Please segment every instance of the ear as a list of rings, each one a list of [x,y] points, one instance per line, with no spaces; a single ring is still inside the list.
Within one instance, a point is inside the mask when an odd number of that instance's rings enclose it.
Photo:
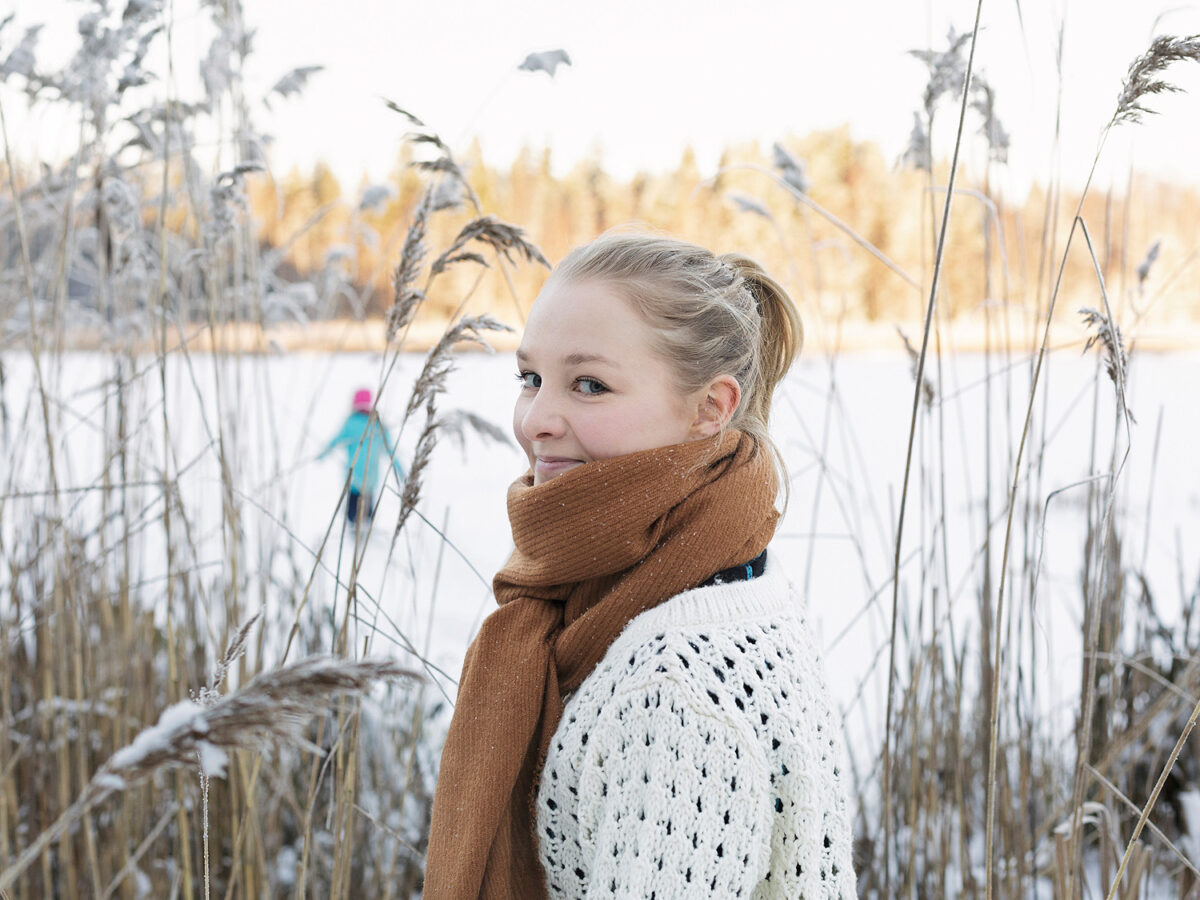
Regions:
[[[739,404],[741,393],[740,387],[736,379],[730,375],[720,375],[700,392],[696,410],[696,415],[689,432],[690,436],[694,439],[713,436],[724,428],[732,418]]]

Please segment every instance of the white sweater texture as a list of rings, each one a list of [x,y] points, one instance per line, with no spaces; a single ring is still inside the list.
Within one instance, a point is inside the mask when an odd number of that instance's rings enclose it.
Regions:
[[[808,900],[856,897],[840,723],[832,709],[803,603],[769,553],[765,572],[756,579],[689,590],[633,619],[577,691],[570,696],[548,752],[536,799],[537,838],[550,898],[669,900],[676,898],[746,898],[750,900]]]

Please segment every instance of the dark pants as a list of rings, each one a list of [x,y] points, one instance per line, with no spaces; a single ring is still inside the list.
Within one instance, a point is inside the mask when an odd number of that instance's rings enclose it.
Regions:
[[[364,495],[355,489],[351,489],[349,493],[347,504],[347,518],[350,523],[355,523],[358,517],[358,513],[361,506],[365,513],[365,520],[370,521],[373,517],[374,509],[371,495]]]

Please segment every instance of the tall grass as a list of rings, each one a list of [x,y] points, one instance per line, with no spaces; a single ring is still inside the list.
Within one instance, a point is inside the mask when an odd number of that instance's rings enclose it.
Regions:
[[[1038,273],[1025,288],[1038,302],[1024,302],[1015,289],[1027,276],[1012,269],[998,212],[1004,201],[987,188],[955,188],[958,151],[973,139],[999,164],[993,89],[971,79],[977,31],[951,32],[945,47],[916,53],[930,71],[908,159],[927,172],[930,238],[919,349],[899,334],[913,361],[913,394],[899,497],[889,499],[891,570],[884,580],[869,556],[862,512],[878,514],[853,486],[873,483],[851,436],[843,460],[829,455],[829,432],[862,428],[840,395],[835,369],[845,306],[819,307],[818,335],[830,335],[829,385],[820,435],[809,435],[818,503],[831,493],[860,559],[870,598],[861,615],[890,594],[889,638],[873,657],[888,687],[882,707],[868,714],[882,723],[879,753],[870,769],[854,770],[859,788],[858,863],[860,892],[869,897],[1191,897],[1197,889],[1197,756],[1187,741],[1198,717],[1188,639],[1200,592],[1180,579],[1177,618],[1159,614],[1146,561],[1152,520],[1147,509],[1140,564],[1121,554],[1133,538],[1119,510],[1137,501],[1123,495],[1121,478],[1138,436],[1125,398],[1130,370],[1128,349],[1116,312],[1141,288],[1157,253],[1149,254],[1135,282],[1097,250],[1088,227],[1126,233],[1134,195],[1125,197],[1124,221],[1114,221],[1111,201],[1097,224],[1085,214],[1092,177],[1111,129],[1136,124],[1152,94],[1175,90],[1162,73],[1172,63],[1200,60],[1196,38],[1159,37],[1131,66],[1072,214],[1059,228],[1060,187],[1047,193],[1041,244],[1019,249]],[[951,390],[961,360],[949,343],[938,290],[951,216],[963,217],[965,201],[981,201],[985,332],[982,459],[963,459],[962,469],[984,469],[964,494],[946,483],[955,437],[946,431],[943,414],[953,404],[962,422],[963,390]],[[1082,493],[1084,540],[1079,602],[1077,702],[1067,743],[1060,713],[1043,699],[1042,673],[1071,664],[1046,657],[1044,555],[1050,508]],[[1044,486],[1043,466],[1059,435],[1046,400],[1055,351],[1074,342],[1060,337],[1059,299],[1082,288],[1099,298],[1100,308],[1083,308],[1080,350],[1100,349],[1090,396],[1090,443],[1084,477],[1071,484]],[[939,102],[955,105],[957,127],[950,167],[935,173],[930,142]],[[978,545],[966,556],[952,556],[947,532],[961,516],[951,509],[964,500],[978,512]],[[826,215],[794,182],[795,161],[780,153],[774,182],[800,205]],[[911,286],[914,279],[855,231],[844,246],[862,248]],[[1085,286],[1067,280],[1068,263],[1082,253],[1094,276]],[[1029,371],[1024,397],[1012,376],[1023,367]],[[772,217],[771,204],[758,201],[745,211]],[[904,525],[910,500],[917,518],[915,536]],[[1188,572],[1195,557],[1179,549],[1179,572]],[[852,226],[830,214],[830,225],[845,234]],[[1110,303],[1114,279],[1123,303]],[[1035,336],[1029,344],[1014,343],[1021,333]],[[944,193],[940,215],[932,199]],[[968,596],[975,615],[960,608]],[[979,136],[963,130],[973,120]]]
[[[1132,442],[1126,396],[1127,359],[1101,268],[1081,213],[1106,138],[1113,127],[1138,121],[1148,95],[1176,89],[1159,77],[1169,63],[1200,60],[1198,39],[1161,37],[1131,66],[1111,120],[1105,125],[1060,257],[1039,262],[1039,271],[1056,272],[1042,320],[1042,339],[1035,348],[1024,422],[1012,458],[998,584],[993,602],[987,562],[982,569],[978,646],[983,667],[977,684],[964,677],[965,643],[957,660],[954,645],[943,646],[935,629],[928,643],[900,642],[903,632],[901,598],[902,529],[922,394],[926,346],[934,329],[938,281],[972,75],[978,20],[969,40],[950,32],[950,47],[934,60],[953,59],[965,43],[971,48],[962,75],[960,116],[941,221],[918,362],[893,568],[890,659],[883,754],[883,819],[875,839],[884,842],[882,875],[870,867],[862,887],[892,896],[895,878],[903,895],[1021,896],[1042,890],[1072,900],[1091,890],[1083,847],[1096,839],[1084,826],[1104,819],[1094,858],[1100,865],[1099,885],[1108,897],[1157,896],[1164,880],[1153,880],[1157,860],[1173,871],[1182,860],[1188,875],[1175,880],[1180,897],[1190,894],[1195,866],[1176,845],[1190,824],[1177,816],[1175,836],[1159,831],[1155,847],[1140,842],[1146,822],[1195,722],[1195,712],[1186,719],[1132,828],[1128,828],[1130,797],[1146,794],[1119,769],[1111,780],[1092,762],[1098,749],[1150,724],[1126,704],[1124,717],[1098,722],[1096,712],[1121,699],[1113,687],[1118,672],[1147,651],[1135,633],[1130,645],[1124,632],[1125,600],[1115,513],[1120,479]],[[1034,662],[1035,642],[1027,658],[1013,645],[1011,604],[1023,602],[1033,623],[1041,556],[1026,553],[1019,567],[1012,566],[1021,529],[1028,537],[1046,528],[1038,504],[1017,502],[1023,488],[1030,489],[1024,462],[1034,434],[1036,404],[1066,264],[1077,231],[1086,240],[1105,310],[1083,310],[1085,323],[1094,330],[1083,349],[1100,343],[1116,399],[1111,455],[1085,483],[1089,491],[1083,597],[1081,708],[1076,724],[1073,762],[1039,749],[1054,732],[1039,722],[1035,696],[1023,697],[1022,662]],[[925,559],[946,561],[945,435],[939,429],[936,472],[925,478],[940,508]],[[893,765],[909,771],[907,806],[893,803]],[[927,124],[932,131],[931,100],[948,65],[933,65],[926,95]],[[933,602],[939,587],[952,597],[954,588],[934,565],[929,572]],[[1049,860],[1038,857],[1046,827],[1055,829],[1054,855]],[[893,683],[906,680],[899,720],[892,719]],[[907,679],[893,664],[904,651],[909,657]],[[945,734],[953,747],[941,767],[937,763]],[[1095,462],[1100,421],[1094,413],[1092,453]],[[963,755],[988,761],[984,770],[964,764]],[[948,797],[934,785],[947,780],[954,786]],[[985,832],[982,859],[977,850],[977,828]],[[905,861],[894,873],[890,864],[894,841],[896,858]],[[936,685],[923,695],[922,679],[931,675]],[[924,590],[917,611],[918,631],[924,612]],[[893,758],[892,742],[903,748],[900,761]],[[982,526],[990,537],[993,524],[988,513]],[[1124,844],[1115,873],[1108,867]],[[1197,597],[1185,601],[1189,618]],[[1047,448],[1043,430],[1039,456]],[[1162,690],[1175,685],[1162,677]]]
[[[8,343],[27,352],[35,374],[27,402],[0,383],[5,418],[3,484],[0,488],[0,643],[0,890],[6,897],[410,897],[418,890],[445,704],[442,694],[408,680],[394,685],[397,665],[368,659],[384,652],[429,671],[428,644],[408,635],[362,567],[373,529],[392,529],[389,556],[407,553],[401,539],[443,422],[471,430],[473,420],[438,408],[457,345],[501,326],[487,318],[454,318],[432,354],[409,404],[425,415],[405,484],[386,487],[404,498],[400,521],[370,520],[345,534],[344,517],[334,508],[319,546],[309,546],[291,521],[295,450],[285,447],[278,409],[304,405],[268,378],[268,357],[232,346],[226,325],[264,328],[283,315],[305,321],[354,287],[333,274],[314,283],[289,282],[279,271],[280,252],[262,244],[246,198],[246,178],[264,176],[263,143],[241,75],[253,47],[236,4],[207,5],[189,26],[210,36],[203,97],[178,97],[168,76],[161,91],[138,91],[156,75],[144,66],[147,46],[164,40],[171,60],[172,12],[158,3],[134,4],[122,16],[95,2],[82,12],[78,53],[59,71],[40,69],[33,54],[6,62],[4,77],[79,117],[80,143],[68,165],[36,175],[18,169],[4,123],[5,187],[0,213],[7,267],[0,302]],[[438,153],[422,165],[430,183],[395,272],[396,297],[387,352],[378,355],[376,397],[387,410],[397,361],[430,285],[449,269],[545,261],[520,230],[485,214],[444,143],[426,129],[411,140]],[[104,354],[89,359],[96,377],[83,398],[69,394],[75,357],[65,351],[64,335],[82,323],[103,335]],[[470,199],[476,214],[449,247],[429,247],[422,224]],[[311,73],[287,73],[272,91],[284,97]],[[199,335],[210,351],[189,349]]]
[[[272,323],[367,307],[362,286],[332,257],[310,281],[295,280],[285,256],[341,202],[335,196],[276,247],[265,243],[248,201],[248,180],[271,178],[242,74],[253,46],[236,5],[204,6],[206,94],[178,97],[170,76],[148,91],[147,48],[174,35],[170,9],[137,3],[120,19],[98,2],[82,14],[79,53],[60,71],[39,70],[30,40],[4,62],[4,77],[78,117],[80,142],[69,165],[33,174],[11,159],[6,110],[0,306],[7,358],[19,351],[31,360],[30,395],[20,403],[0,354],[0,590],[0,889],[12,897],[417,896],[447,701],[431,680],[400,679],[396,664],[368,661],[386,654],[430,675],[429,634],[415,635],[395,617],[395,585],[373,583],[369,555],[429,572],[436,597],[443,551],[457,549],[425,515],[422,486],[443,437],[464,429],[497,440],[492,423],[443,408],[455,348],[504,328],[494,317],[464,315],[484,277],[498,277],[518,320],[529,299],[515,290],[512,268],[547,261],[521,230],[494,219],[447,145],[401,106],[380,110],[411,127],[421,183],[396,251],[375,385],[383,407],[399,409],[406,481],[387,484],[398,512],[349,528],[335,509],[315,542],[294,523],[302,448],[288,446],[281,409],[312,409],[269,378],[266,357],[235,345],[228,326],[261,331],[266,349]],[[1095,222],[1083,197],[1060,223],[1061,188],[1047,192],[1038,243],[1010,247],[1003,199],[983,181],[963,188],[957,155],[974,140],[1001,166],[1007,143],[992,89],[973,74],[978,27],[917,55],[930,71],[908,160],[924,172],[925,269],[908,272],[848,212],[818,203],[803,163],[782,146],[759,198],[729,194],[741,215],[764,219],[798,264],[791,273],[829,377],[818,416],[791,391],[782,398],[806,431],[792,475],[812,495],[811,532],[825,507],[837,510],[861,570],[862,616],[886,625],[872,675],[887,691],[877,704],[865,686],[844,717],[867,716],[879,746],[854,753],[857,869],[863,897],[1195,897],[1200,875],[1200,757],[1188,739],[1200,712],[1200,588],[1180,547],[1179,619],[1159,612],[1163,580],[1146,569],[1152,518],[1134,535],[1121,476],[1132,453],[1159,454],[1125,402],[1137,366],[1124,299],[1144,291],[1154,258],[1134,278],[1093,243],[1093,233],[1127,232],[1133,195]],[[841,389],[849,269],[865,264],[913,299],[912,399],[898,496],[884,498],[861,450],[863,427]],[[946,423],[964,420],[963,357],[952,344],[941,274],[964,222],[977,220],[984,322],[982,460]],[[1048,483],[1043,467],[1059,428],[1047,399],[1058,348],[1095,349],[1088,456],[1078,483]],[[1046,546],[1051,509],[1075,502],[1085,534],[1077,593],[1079,661],[1045,659]],[[1200,57],[1197,39],[1159,38],[1134,65],[1103,133],[1137,124],[1154,94],[1171,89],[1165,67]],[[396,386],[413,327],[436,287],[453,295],[448,322],[403,397]],[[1065,339],[1056,309],[1066,291],[1098,297]],[[1040,678],[1052,668],[1074,681],[1066,726]],[[104,353],[80,359],[67,351],[67,335],[82,323],[103,336]],[[348,241],[371,229],[362,214],[382,197],[374,187],[346,206]],[[949,168],[937,166],[934,122],[953,111],[957,128]],[[731,176],[760,179],[766,170],[728,166],[695,191],[728,192]],[[410,557],[414,529],[440,535],[434,564]],[[966,505],[974,546],[951,540],[958,504]],[[284,99],[315,72],[284,73],[273,93]],[[93,366],[92,388],[76,394],[71,369]],[[1082,254],[1093,277],[1085,285],[1065,283]],[[820,564],[817,536],[806,547],[806,582]],[[794,204],[804,227],[791,230],[779,213]]]

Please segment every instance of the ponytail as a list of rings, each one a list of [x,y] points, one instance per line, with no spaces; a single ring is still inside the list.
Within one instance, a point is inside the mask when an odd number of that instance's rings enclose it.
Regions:
[[[762,320],[760,339],[759,363],[754,384],[745,392],[749,395],[744,414],[749,419],[761,424],[764,434],[767,428],[773,392],[800,352],[804,337],[802,322],[797,308],[787,291],[754,260],[737,253],[727,253],[718,258],[744,280]]]

